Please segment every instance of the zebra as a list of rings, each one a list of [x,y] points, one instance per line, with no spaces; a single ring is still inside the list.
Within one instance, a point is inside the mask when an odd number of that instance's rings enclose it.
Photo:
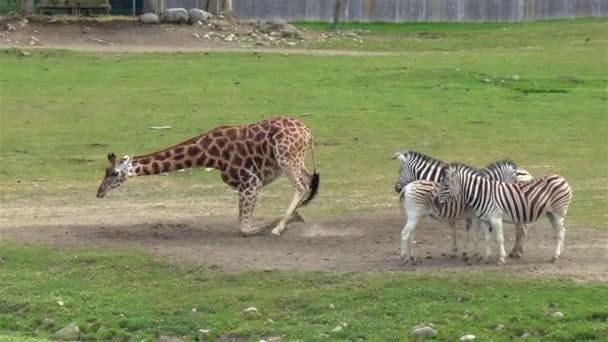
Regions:
[[[398,180],[395,184],[395,191],[399,193],[403,208],[407,214],[407,223],[402,231],[401,256],[403,260],[406,254],[412,253],[413,236],[419,220],[429,215],[438,220],[447,221],[451,229],[451,237],[452,243],[451,252],[452,256],[457,252],[456,229],[456,222],[464,219],[466,223],[467,238],[465,242],[463,257],[467,259],[468,244],[472,233],[478,231],[479,225],[476,221],[472,231],[472,215],[465,215],[465,208],[462,202],[453,203],[453,207],[442,212],[433,210],[433,198],[436,193],[441,171],[445,165],[443,162],[416,151],[405,151],[396,153],[393,159],[399,159],[401,163]],[[485,171],[488,177],[497,177],[494,179],[503,179],[510,182],[531,179],[530,173],[523,169],[519,168],[511,161],[490,164]],[[509,256],[516,257],[522,257],[524,239],[527,232],[524,226],[516,226],[516,242]],[[407,195],[416,199],[411,199],[412,203],[408,205],[404,200],[406,196],[405,187],[413,182],[417,182],[415,186],[410,186]],[[414,260],[413,255],[409,254],[410,260]]]
[[[499,263],[504,265],[505,261],[504,239],[502,225],[503,220],[517,224],[531,223],[537,221],[541,216],[546,215],[554,229],[557,240],[556,248],[552,261],[557,261],[563,251],[565,232],[564,222],[572,197],[572,191],[568,183],[561,175],[546,175],[524,182],[519,182],[512,184],[486,178],[477,170],[469,166],[458,163],[452,163],[445,166],[442,171],[439,194],[436,200],[436,205],[442,207],[449,206],[452,201],[462,199],[474,211],[476,216],[485,224],[492,227],[499,250]]]

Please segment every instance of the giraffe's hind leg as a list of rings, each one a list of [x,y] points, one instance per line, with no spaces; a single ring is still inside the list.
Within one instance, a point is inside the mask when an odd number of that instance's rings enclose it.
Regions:
[[[278,237],[284,230],[288,222],[297,220],[299,218],[302,222],[301,216],[295,211],[299,207],[307,192],[309,187],[302,180],[299,174],[294,176],[294,173],[286,172],[289,179],[296,189],[294,195],[290,204],[284,216],[277,225],[277,226],[270,232]]]
[[[285,214],[278,224],[270,233],[279,236],[284,230],[287,224],[294,214],[296,210],[301,204],[310,189],[312,180],[312,176],[306,171],[304,162],[306,149],[309,142],[303,138],[295,142],[287,139],[283,136],[280,136],[275,139],[275,156],[279,166],[295,188],[295,192],[291,202]]]

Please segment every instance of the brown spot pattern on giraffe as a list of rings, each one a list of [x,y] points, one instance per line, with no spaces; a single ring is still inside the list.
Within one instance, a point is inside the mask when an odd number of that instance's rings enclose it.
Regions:
[[[135,173],[153,174],[188,167],[199,166],[214,167],[220,170],[224,182],[234,188],[239,189],[241,194],[239,200],[242,205],[240,210],[241,224],[250,224],[253,205],[260,187],[273,181],[282,170],[289,175],[299,192],[309,186],[311,177],[304,169],[304,155],[308,146],[310,146],[312,136],[309,129],[298,120],[282,117],[278,117],[243,126],[219,127],[175,146],[155,153],[134,158]]]

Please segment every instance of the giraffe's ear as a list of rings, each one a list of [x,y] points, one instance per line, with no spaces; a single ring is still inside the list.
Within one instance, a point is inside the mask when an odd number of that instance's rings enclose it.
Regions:
[[[115,153],[109,153],[108,156],[108,161],[113,165],[117,164],[116,163],[116,157]]]

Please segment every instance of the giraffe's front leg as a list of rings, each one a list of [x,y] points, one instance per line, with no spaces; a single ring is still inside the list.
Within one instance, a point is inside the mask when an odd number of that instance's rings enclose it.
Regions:
[[[254,235],[260,232],[261,228],[257,228],[253,226],[253,213],[257,199],[259,188],[255,187],[247,187],[239,191],[239,212],[240,230],[241,234],[245,236],[249,236]]]

